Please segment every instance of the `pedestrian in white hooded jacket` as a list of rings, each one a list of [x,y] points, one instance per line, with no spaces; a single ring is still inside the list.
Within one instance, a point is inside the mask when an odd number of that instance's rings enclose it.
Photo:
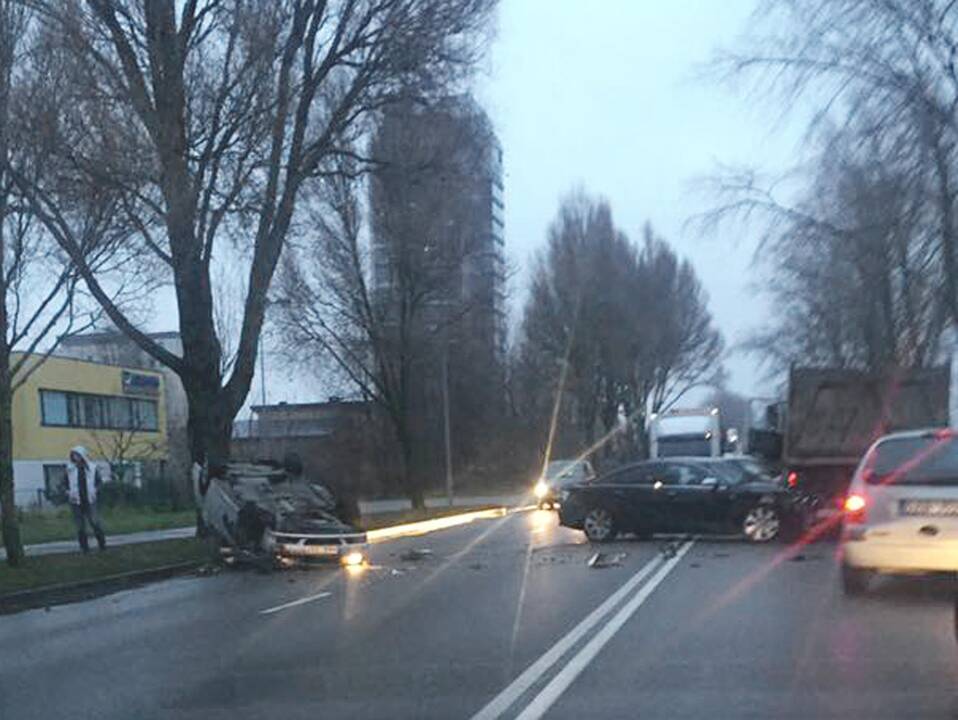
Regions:
[[[97,493],[102,481],[99,470],[95,462],[90,459],[86,449],[82,446],[76,446],[71,450],[67,467],[67,493],[77,530],[79,545],[84,553],[89,551],[85,524],[89,523],[101,551],[106,548],[106,541],[101,521],[97,511]]]

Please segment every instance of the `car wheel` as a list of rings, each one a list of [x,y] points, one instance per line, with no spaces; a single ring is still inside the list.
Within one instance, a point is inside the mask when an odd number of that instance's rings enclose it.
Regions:
[[[606,542],[614,539],[616,532],[614,517],[610,511],[604,508],[598,507],[591,510],[585,517],[583,523],[583,529],[588,539],[593,542]]]
[[[781,518],[777,509],[773,505],[761,504],[749,510],[742,522],[742,532],[749,541],[757,543],[769,542],[778,537],[782,524]]]
[[[843,563],[841,570],[841,578],[843,593],[849,596],[863,595],[867,590],[871,575],[871,571],[865,569],[852,567]]]

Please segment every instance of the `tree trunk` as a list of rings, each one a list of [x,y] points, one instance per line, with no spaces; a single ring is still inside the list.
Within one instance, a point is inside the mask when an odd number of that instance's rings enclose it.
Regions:
[[[15,503],[13,465],[12,415],[12,389],[9,368],[9,354],[6,347],[1,347],[0,352],[0,524],[2,524],[2,535],[8,566],[19,566],[24,556]]]
[[[189,442],[191,461],[207,467],[209,477],[220,476],[229,461],[233,419],[229,399],[221,389],[218,378],[209,378],[205,381],[193,379],[190,383],[185,382],[188,405],[187,431]],[[205,493],[206,488],[202,487],[201,492]]]
[[[403,488],[414,509],[425,509],[425,501],[421,478],[421,474],[417,472],[414,466],[414,444],[407,428],[397,426],[396,431],[397,442],[400,446],[403,466],[401,475]]]

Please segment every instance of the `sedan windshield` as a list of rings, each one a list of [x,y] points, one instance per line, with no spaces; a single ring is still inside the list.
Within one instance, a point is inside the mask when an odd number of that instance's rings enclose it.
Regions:
[[[945,485],[958,485],[958,438],[950,435],[942,436],[931,436],[891,439],[881,443],[866,463],[866,479],[870,484]]]

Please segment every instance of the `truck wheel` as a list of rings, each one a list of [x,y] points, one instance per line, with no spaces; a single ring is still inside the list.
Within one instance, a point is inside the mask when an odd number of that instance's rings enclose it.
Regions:
[[[588,512],[583,521],[583,528],[586,535],[590,541],[599,543],[611,541],[617,534],[615,519],[610,511],[601,507],[596,507]]]
[[[759,543],[769,542],[778,537],[782,526],[782,520],[777,509],[773,506],[768,504],[759,504],[749,510],[742,522],[742,532],[750,542]]]
[[[871,575],[871,571],[860,568],[855,568],[843,563],[841,569],[841,576],[842,588],[845,595],[850,596],[862,595],[867,591],[869,582]]]

